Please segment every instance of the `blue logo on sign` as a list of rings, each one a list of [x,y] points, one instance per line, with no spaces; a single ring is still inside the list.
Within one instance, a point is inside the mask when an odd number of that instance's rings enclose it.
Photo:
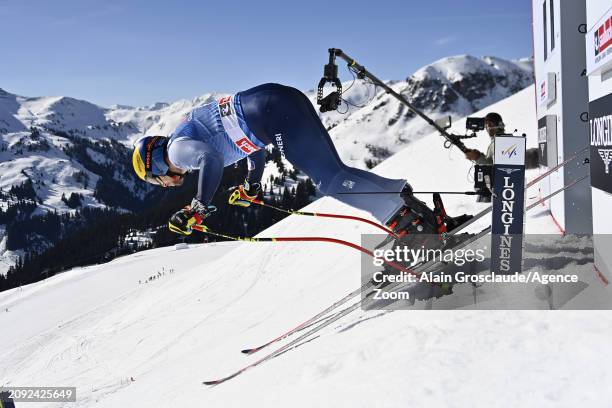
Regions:
[[[516,144],[512,146],[511,146],[506,149],[502,150],[502,155],[506,155],[509,159],[510,158],[515,155],[517,155],[517,146]]]

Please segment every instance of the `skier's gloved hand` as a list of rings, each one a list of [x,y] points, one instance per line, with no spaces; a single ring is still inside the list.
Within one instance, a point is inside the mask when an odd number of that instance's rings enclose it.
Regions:
[[[200,201],[196,198],[193,198],[189,208],[191,211],[197,214],[203,219],[209,216],[211,213],[216,211],[216,207],[212,205],[206,205]]]
[[[246,179],[244,184],[237,187],[234,190],[230,195],[228,201],[229,205],[236,205],[244,207],[249,207],[252,202],[257,199],[258,195],[261,190],[261,183],[249,183]]]
[[[212,206],[213,205],[207,206],[195,198],[191,201],[191,205],[180,210],[173,214],[169,221],[169,229],[173,232],[185,235],[190,235],[192,232],[192,226],[196,224],[201,224],[204,219],[209,216],[212,212],[216,211],[216,207]]]

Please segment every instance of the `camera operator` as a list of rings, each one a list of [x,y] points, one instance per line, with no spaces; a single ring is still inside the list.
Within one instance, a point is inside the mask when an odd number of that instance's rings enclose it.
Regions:
[[[494,149],[494,136],[505,133],[505,127],[501,115],[494,112],[490,112],[484,117],[485,129],[490,137],[490,143],[485,154],[476,149],[472,149],[466,152],[465,155],[467,159],[473,161],[477,164],[486,165],[493,165]]]
[[[505,125],[500,114],[493,112],[489,112],[484,119],[484,127],[490,137],[490,143],[485,154],[476,149],[472,149],[466,152],[465,155],[467,159],[473,161],[479,165],[494,165],[494,137],[505,133]],[[525,163],[525,169],[533,169],[538,167],[538,148],[530,148],[526,150]],[[477,120],[479,118],[472,118]]]

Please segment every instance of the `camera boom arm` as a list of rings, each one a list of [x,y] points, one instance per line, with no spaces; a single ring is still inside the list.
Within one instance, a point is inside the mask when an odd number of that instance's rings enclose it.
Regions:
[[[320,81],[318,86],[317,97],[317,104],[321,105],[320,111],[324,112],[337,109],[341,99],[342,87],[337,75],[338,68],[335,62],[336,56],[347,62],[349,68],[357,73],[357,77],[361,79],[366,78],[370,79],[374,84],[383,88],[386,92],[394,97],[423,119],[430,125],[436,129],[446,140],[445,145],[449,144],[455,146],[464,153],[469,150],[460,139],[464,137],[449,133],[443,128],[413,105],[403,96],[395,91],[390,87],[345,53],[341,49],[329,48],[329,63],[324,66],[324,75]],[[332,83],[336,87],[336,91],[323,98],[323,87],[328,82]]]

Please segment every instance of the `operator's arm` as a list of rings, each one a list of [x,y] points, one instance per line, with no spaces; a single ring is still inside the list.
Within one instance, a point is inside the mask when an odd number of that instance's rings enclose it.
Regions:
[[[483,165],[493,165],[493,161],[492,158],[487,156],[487,155],[480,153],[480,155],[474,160],[476,164]]]
[[[489,146],[485,155],[481,153],[477,156],[475,160],[474,160],[476,164],[483,165],[493,165],[494,144],[492,140]]]

